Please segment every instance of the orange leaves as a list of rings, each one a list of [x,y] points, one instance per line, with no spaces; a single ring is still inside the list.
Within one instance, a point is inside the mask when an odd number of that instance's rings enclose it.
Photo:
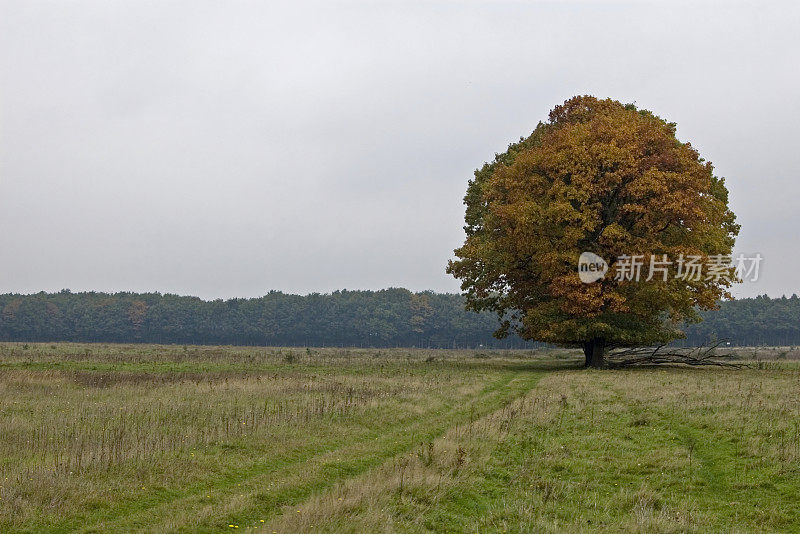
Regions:
[[[709,307],[726,292],[723,284],[706,281],[695,283],[619,283],[609,278],[593,284],[580,283],[576,268],[577,257],[588,250],[610,261],[622,254],[729,254],[739,227],[728,207],[724,181],[714,176],[711,164],[702,160],[694,148],[675,139],[675,126],[648,112],[608,99],[574,97],[551,111],[549,123],[539,125],[531,136],[515,144],[476,172],[465,197],[468,236],[465,245],[456,251],[457,259],[449,264],[448,272],[462,279],[468,300],[478,302],[477,295],[502,293],[492,304],[482,299],[475,307],[494,305],[518,311],[522,321],[516,328],[526,338],[573,344],[600,332],[608,341],[662,339],[675,334],[674,325],[664,324],[663,316],[676,320],[693,315],[693,306]]]

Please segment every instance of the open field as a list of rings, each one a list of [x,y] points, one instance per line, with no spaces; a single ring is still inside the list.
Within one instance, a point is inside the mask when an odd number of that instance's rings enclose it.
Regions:
[[[107,531],[223,531],[255,529],[266,532],[328,531],[361,532],[572,532],[577,531],[640,532],[787,532],[800,530],[800,366],[789,358],[770,358],[747,370],[671,368],[589,371],[578,368],[579,357],[568,351],[458,351],[350,349],[283,349],[139,345],[23,344],[0,344],[0,531],[94,532]]]

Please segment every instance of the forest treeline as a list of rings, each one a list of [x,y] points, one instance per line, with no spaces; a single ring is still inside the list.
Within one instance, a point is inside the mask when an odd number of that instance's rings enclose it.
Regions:
[[[516,337],[498,340],[491,335],[497,327],[497,317],[491,314],[465,311],[463,296],[428,292],[413,293],[407,289],[395,288],[377,291],[339,291],[329,294],[296,295],[273,291],[260,298],[204,301],[200,298],[156,293],[122,293],[70,292],[0,295],[0,341],[32,341],[122,342],[291,346],[342,346],[463,348],[472,347],[522,348],[535,346]],[[720,310],[705,312],[703,323],[688,326],[685,344],[696,345],[728,340],[733,345],[800,345],[800,299],[794,295],[775,299],[766,296],[723,302]]]

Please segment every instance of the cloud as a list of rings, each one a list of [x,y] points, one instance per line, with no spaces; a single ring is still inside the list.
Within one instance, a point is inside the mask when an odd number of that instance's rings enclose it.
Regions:
[[[798,285],[794,267],[800,256],[794,248],[798,162],[789,146],[800,114],[796,98],[800,84],[796,68],[798,8],[793,4],[668,4],[601,2],[294,2],[5,2],[0,34],[0,291],[77,290],[156,290],[216,297],[260,295],[271,288],[300,292],[396,286],[457,292],[458,283],[444,275],[444,265],[462,239],[462,197],[473,170],[543,120],[552,106],[573,95],[587,93],[635,102],[678,124],[680,138],[690,140],[728,179],[733,206],[743,226],[738,249],[764,254],[764,274],[758,284],[740,288],[740,295],[793,293]]]

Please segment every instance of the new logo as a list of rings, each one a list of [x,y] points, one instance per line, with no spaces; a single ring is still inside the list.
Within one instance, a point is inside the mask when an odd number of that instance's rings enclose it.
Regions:
[[[590,252],[584,252],[579,256],[578,267],[578,272],[580,280],[584,283],[593,283],[603,278],[608,270],[608,264],[602,257]]]

